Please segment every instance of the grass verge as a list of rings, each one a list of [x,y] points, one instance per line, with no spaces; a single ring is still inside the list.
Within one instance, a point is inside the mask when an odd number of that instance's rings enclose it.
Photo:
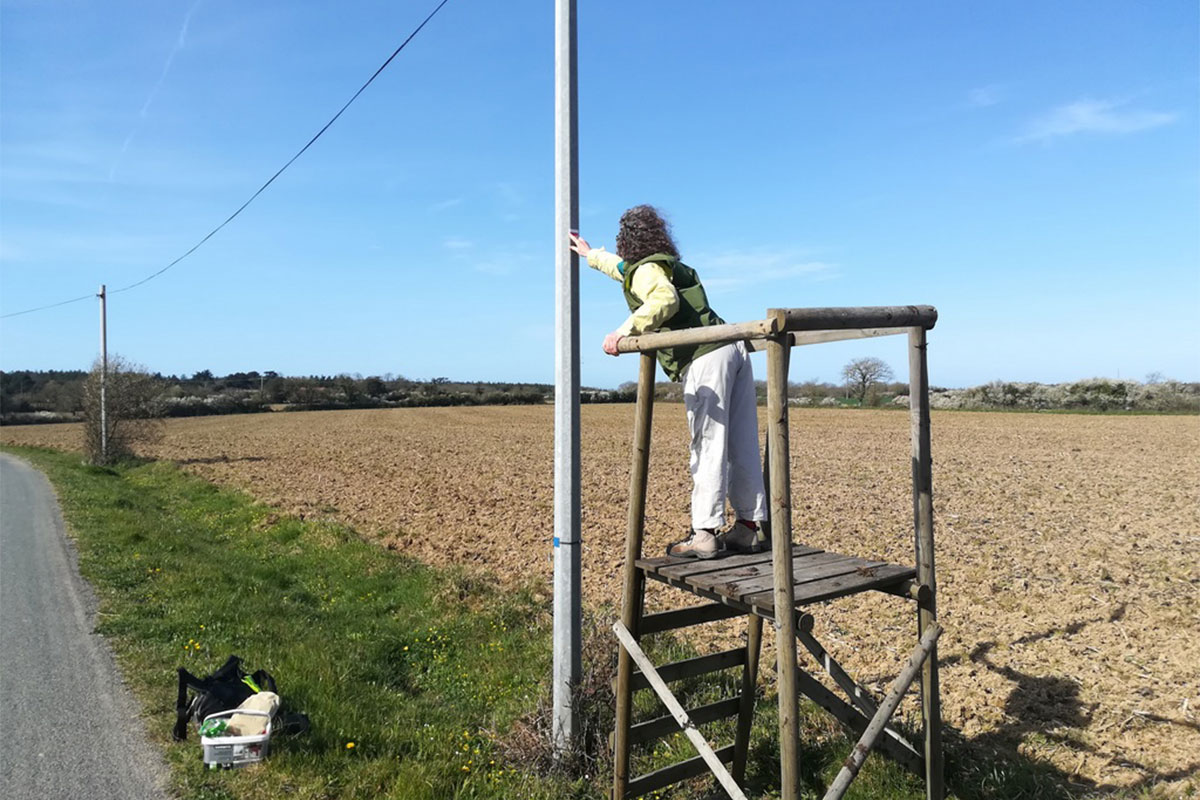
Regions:
[[[604,741],[611,726],[611,694],[605,694],[616,652],[606,625],[594,620],[585,644],[585,728],[591,731],[592,752],[575,761],[576,777],[547,769],[544,747],[551,648],[548,610],[532,590],[501,594],[491,582],[461,572],[430,569],[370,543],[345,526],[285,517],[237,492],[221,490],[164,462],[87,468],[75,454],[5,446],[46,473],[53,482],[79,554],[81,572],[95,588],[100,603],[97,630],[106,636],[143,710],[151,737],[167,756],[176,795],[201,800],[257,800],[270,797],[441,800],[445,798],[607,798],[610,775]],[[202,676],[219,666],[231,652],[241,656],[249,669],[265,668],[275,676],[287,707],[310,715],[312,731],[296,737],[276,737],[267,763],[227,773],[205,770],[194,731],[186,743],[171,742],[176,666]],[[1022,761],[978,760],[952,740],[947,762],[958,799],[1071,797],[1054,770]],[[801,710],[805,797],[820,797],[852,745],[837,723],[808,703]],[[775,699],[769,695],[758,703],[747,778],[752,797],[779,797]],[[873,756],[847,796],[853,800],[920,800],[923,784],[885,759]],[[636,749],[633,762],[639,774],[695,755],[682,732]],[[740,677],[731,671],[674,687],[687,708],[736,694]],[[689,646],[659,635],[644,642],[657,663],[695,655]],[[713,780],[704,777],[651,798],[711,798]],[[664,714],[649,692],[641,692],[634,708],[639,719]],[[709,741],[732,742],[732,722],[704,725]]]
[[[540,776],[505,766],[496,755],[496,738],[535,703],[550,667],[545,612],[528,593],[501,596],[484,583],[461,580],[459,575],[431,570],[363,541],[347,527],[283,517],[237,493],[220,490],[163,462],[103,469],[82,466],[77,455],[7,448],[44,471],[54,484],[78,550],[81,571],[95,588],[99,599],[98,631],[108,638],[126,678],[145,710],[149,733],[167,755],[175,793],[185,798],[430,798],[591,797],[587,782]],[[286,706],[309,714],[313,728],[306,735],[273,738],[273,753],[264,765],[225,773],[205,770],[194,730],[186,743],[172,743],[176,666],[203,676],[220,665],[231,652],[244,658],[248,669],[265,668],[275,676]]]

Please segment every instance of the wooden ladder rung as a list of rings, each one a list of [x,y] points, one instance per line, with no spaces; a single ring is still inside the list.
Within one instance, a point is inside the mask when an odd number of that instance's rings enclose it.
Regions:
[[[679,723],[670,714],[634,725],[630,729],[630,744],[644,743],[681,730]],[[741,696],[735,696],[692,709],[687,710],[688,717],[697,725],[737,715],[741,708]]]
[[[635,798],[664,787],[707,772],[709,768],[701,755],[673,764],[629,781],[625,796],[627,798]],[[714,750],[717,757],[724,763],[732,761],[735,748],[733,744]]]
[[[721,620],[746,614],[745,610],[728,606],[721,603],[711,603],[702,605],[651,614],[643,617],[639,625],[639,634],[645,635],[683,628],[708,622]]]
[[[735,649],[670,663],[656,669],[663,680],[668,683],[690,677],[698,676],[746,664],[746,649],[742,647]],[[633,671],[631,685],[633,691],[648,688],[650,685],[642,671]]]

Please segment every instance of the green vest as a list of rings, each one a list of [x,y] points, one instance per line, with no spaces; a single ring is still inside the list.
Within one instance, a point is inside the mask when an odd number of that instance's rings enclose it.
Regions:
[[[659,327],[659,331],[676,330],[724,324],[723,320],[711,309],[704,289],[696,272],[673,256],[659,252],[625,267],[623,274],[624,295],[631,312],[635,311],[644,303],[633,295],[631,288],[633,275],[640,266],[649,262],[659,263],[666,270],[680,297],[679,309],[674,315]],[[660,349],[656,352],[658,360],[670,380],[679,381],[682,372],[694,359],[721,347],[721,342]]]

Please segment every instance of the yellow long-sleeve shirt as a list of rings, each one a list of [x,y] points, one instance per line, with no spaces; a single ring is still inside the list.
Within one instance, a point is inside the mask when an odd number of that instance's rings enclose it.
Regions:
[[[630,287],[633,296],[642,301],[642,305],[627,318],[614,332],[622,336],[637,335],[655,330],[674,315],[679,309],[680,297],[665,267],[657,262],[646,262],[634,273]],[[607,252],[602,247],[591,249],[587,259],[589,266],[623,283],[623,261],[618,255]]]

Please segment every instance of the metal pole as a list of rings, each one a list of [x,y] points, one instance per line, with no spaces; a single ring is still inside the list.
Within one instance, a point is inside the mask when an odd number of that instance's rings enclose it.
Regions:
[[[101,459],[104,464],[108,464],[108,437],[106,391],[107,375],[107,343],[106,320],[106,286],[101,284],[98,295],[100,299],[100,333],[101,355],[100,390],[100,421]]]
[[[556,212],[555,217],[556,295],[555,494],[553,664],[553,715],[552,734],[555,751],[561,754],[570,748],[576,737],[577,722],[574,706],[574,689],[581,677],[580,514],[580,406],[578,257],[569,249],[568,232],[578,230],[578,189],[576,49],[576,0],[556,0],[555,83],[555,156]]]

